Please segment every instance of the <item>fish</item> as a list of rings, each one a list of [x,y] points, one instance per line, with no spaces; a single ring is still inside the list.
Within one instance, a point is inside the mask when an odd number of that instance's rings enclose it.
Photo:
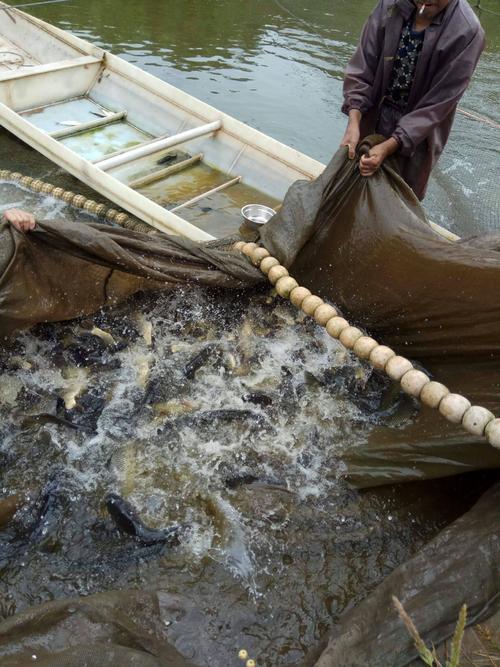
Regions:
[[[136,358],[137,385],[142,388],[146,389],[150,372],[150,366],[151,356],[141,355]]]
[[[10,374],[2,373],[0,376],[0,405],[4,405],[13,408],[18,404],[18,397],[23,388],[23,383],[20,378]]]
[[[113,337],[109,332],[103,330],[96,326],[94,326],[90,332],[93,335],[98,337],[106,343],[110,347],[116,347],[117,343]]]
[[[206,364],[220,359],[222,355],[222,351],[218,345],[213,344],[209,344],[187,363],[183,373],[185,378],[190,380],[194,379],[196,372]]]
[[[153,405],[161,403],[165,403],[172,400],[179,400],[183,389],[183,383],[178,383],[171,369],[167,369],[161,375],[149,378],[145,392],[145,402],[149,405]]]
[[[250,473],[241,472],[226,477],[223,481],[225,487],[232,490],[238,489],[239,487],[246,486],[250,486],[255,489],[258,488],[282,491],[291,495],[294,493],[288,489],[285,481],[270,477],[259,477]]]
[[[71,336],[66,347],[66,351],[74,363],[78,366],[87,366],[95,364],[104,364],[103,358],[109,348],[101,338],[86,331],[81,333],[77,336]]]
[[[173,152],[169,152],[158,160],[157,159],[157,164],[168,164],[172,162],[177,159],[178,155],[177,153]]]
[[[66,121],[58,121],[58,124],[64,126],[71,127],[75,127],[80,125],[81,123],[77,121],[73,121],[70,120]]]
[[[252,474],[241,473],[224,479],[224,484],[227,488],[231,489],[235,489],[241,486],[246,485],[250,485],[258,481],[258,477]]]
[[[116,493],[108,493],[104,500],[108,511],[113,521],[119,530],[124,533],[133,537],[142,544],[149,545],[163,543],[173,546],[180,544],[179,535],[187,529],[186,525],[176,524],[166,529],[156,529],[148,527],[141,519],[132,504],[127,501]]]
[[[39,413],[41,414],[25,415],[22,418],[21,425],[23,429],[39,425],[52,424],[64,426],[73,430],[82,431],[87,430],[82,426],[75,424],[68,420],[48,413]]]
[[[87,387],[88,385],[88,374],[87,369],[75,367],[68,367],[63,370],[62,374],[67,383],[61,395],[61,397],[64,402],[66,410],[72,410],[76,405],[76,400]]]
[[[85,391],[79,398],[77,403],[70,409],[66,408],[61,416],[75,426],[89,433],[95,433],[98,427],[98,423],[102,413],[106,406],[106,387],[97,386]]]
[[[172,353],[176,354],[177,353],[181,353],[189,350],[193,346],[189,343],[184,342],[180,342],[172,343],[170,347]]]
[[[139,461],[138,456],[138,443],[133,441],[127,443],[118,450],[113,453],[108,462],[108,467],[115,477],[123,494],[128,495],[132,493],[136,484],[136,479],[141,472],[138,465]]]
[[[176,417],[182,415],[191,413],[198,408],[198,404],[186,399],[178,400],[180,399],[173,399],[168,401],[155,403],[152,407],[156,416],[161,417]]]
[[[264,392],[256,391],[258,392],[251,392],[242,396],[242,400],[245,402],[249,402],[262,407],[270,407],[273,403],[273,398],[268,394]]]
[[[47,483],[40,495],[38,503],[40,508],[36,522],[29,539],[31,544],[36,544],[40,547],[46,550],[54,550],[58,547],[57,532],[62,523],[64,510],[65,498],[60,479],[56,476]]]
[[[258,427],[275,434],[275,430],[264,416],[254,411],[241,409],[216,409],[218,410],[201,411],[194,414],[183,415],[175,420],[175,426],[210,426],[217,422],[219,423],[224,422],[228,423],[237,422],[249,422]]]
[[[136,323],[138,327],[140,334],[144,340],[145,344],[149,347],[153,346],[152,345],[153,333],[153,327],[151,322],[146,319],[142,313],[138,313],[136,316]]]

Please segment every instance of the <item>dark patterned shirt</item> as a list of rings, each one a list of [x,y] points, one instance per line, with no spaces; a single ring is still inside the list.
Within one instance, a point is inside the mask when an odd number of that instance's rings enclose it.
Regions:
[[[405,25],[402,31],[398,48],[395,58],[391,78],[386,97],[403,112],[406,108],[419,56],[422,49],[425,31],[418,31],[413,30],[414,16]]]

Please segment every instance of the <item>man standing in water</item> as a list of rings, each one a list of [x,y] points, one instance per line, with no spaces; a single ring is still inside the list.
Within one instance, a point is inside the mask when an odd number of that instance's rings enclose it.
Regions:
[[[344,103],[342,109],[350,118],[341,145],[348,147],[351,160],[355,157],[355,150],[361,138],[374,132],[384,135],[387,140],[371,149],[369,155],[360,159],[360,171],[363,176],[372,176],[389,156],[393,155],[397,158],[401,175],[421,200],[424,196],[431,171],[443,150],[449,135],[458,103],[468,85],[484,46],[484,31],[467,0],[380,0],[365,25],[358,48],[347,66],[344,84]]]

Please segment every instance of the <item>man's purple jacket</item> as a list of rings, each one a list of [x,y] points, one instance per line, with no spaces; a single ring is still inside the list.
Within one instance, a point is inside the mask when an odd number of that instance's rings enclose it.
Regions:
[[[423,198],[431,171],[443,150],[449,135],[458,103],[469,83],[485,43],[484,32],[474,12],[466,0],[451,0],[447,7],[435,17],[426,32],[406,110],[392,133],[401,146],[398,155],[402,174],[419,198]],[[351,109],[359,109],[363,115],[361,129],[362,137],[375,131],[380,107],[388,87],[403,25],[416,9],[412,0],[380,0],[364,27],[359,46],[346,68],[343,112],[348,114]]]

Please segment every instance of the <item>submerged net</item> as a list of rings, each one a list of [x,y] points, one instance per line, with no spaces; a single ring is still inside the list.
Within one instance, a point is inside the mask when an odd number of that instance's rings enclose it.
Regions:
[[[261,241],[302,284],[339,306],[344,313],[390,346],[421,362],[442,381],[495,412],[500,406],[496,388],[500,339],[500,308],[494,287],[500,271],[500,235],[452,243],[437,235],[429,226],[421,206],[395,171],[388,167],[371,179],[361,179],[356,163],[347,160],[342,149],[315,183],[299,182],[290,189],[280,213],[262,230]],[[178,284],[193,284],[239,289],[265,282],[262,275],[244,256],[230,250],[231,240],[202,245],[174,237],[153,237],[100,225],[40,222],[36,231],[23,236],[5,224],[1,231],[3,252],[0,283],[0,331],[3,336],[38,322],[54,322],[89,314],[141,290],[171,289]],[[183,665],[183,658],[167,647],[167,636],[160,631],[157,645],[150,637],[146,643],[133,623],[157,623],[159,593],[108,594],[87,600],[88,604],[57,603],[28,611],[0,625],[2,664],[21,665],[31,651],[47,664],[131,664]],[[437,607],[434,586],[416,587],[421,594],[414,599],[419,611],[416,620],[435,642],[447,638],[462,601],[472,604],[471,623],[493,614],[499,587],[494,566],[498,561],[499,526],[494,520],[495,494],[490,493],[469,522],[450,527],[451,536],[464,532],[463,541],[439,536],[412,568],[403,569],[388,585],[413,615],[412,598],[405,586],[414,586],[418,568],[424,569],[426,581],[467,582]],[[439,477],[479,468],[498,468],[500,452],[423,411],[400,430],[379,425],[371,431],[368,442],[354,447],[349,441],[338,455],[346,476],[358,486],[367,487],[398,481]],[[366,632],[351,634],[345,628],[363,627],[387,588],[337,626],[329,652],[348,645],[345,661],[320,664],[387,664],[389,654],[394,665],[405,665],[416,656],[410,642],[404,640],[400,627],[383,631],[383,642]],[[480,544],[489,567],[478,563],[484,580],[477,591],[471,590],[473,562],[462,558],[471,544]],[[89,626],[100,628],[92,640],[95,651],[73,641],[75,626],[82,629],[83,642]],[[140,610],[124,623],[119,608],[130,603],[133,610],[140,601]],[[104,642],[102,662],[95,662]],[[372,658],[358,662],[363,651]],[[428,613],[429,624],[421,623]]]

